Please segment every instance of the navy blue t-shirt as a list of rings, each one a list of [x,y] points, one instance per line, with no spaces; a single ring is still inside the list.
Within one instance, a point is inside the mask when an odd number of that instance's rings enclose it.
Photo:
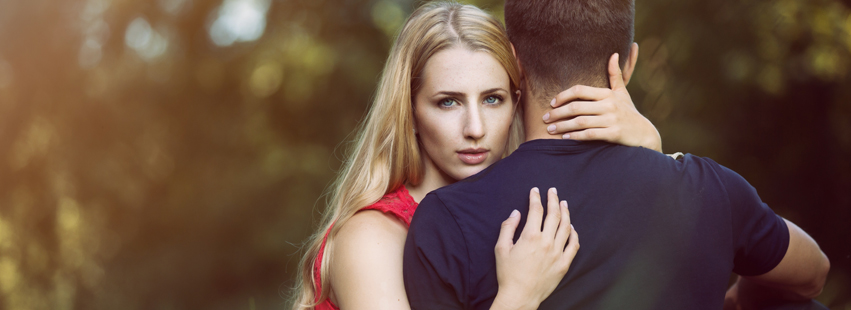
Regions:
[[[648,149],[622,146],[601,142],[580,142],[569,140],[535,140],[524,143],[511,155],[474,176],[430,193],[421,202],[413,218],[405,245],[404,282],[412,309],[487,309],[492,303],[498,290],[494,250],[501,224],[515,208],[522,213],[522,221],[515,238],[519,236],[527,216],[529,189],[539,187],[546,207],[546,189],[556,186],[560,199],[568,201],[572,223],[579,234],[580,249],[567,274],[552,294],[540,305],[540,309],[721,309],[730,274],[759,275],[774,269],[786,253],[790,236],[784,221],[762,202],[754,189],[741,176],[709,159],[688,155],[678,160]]]

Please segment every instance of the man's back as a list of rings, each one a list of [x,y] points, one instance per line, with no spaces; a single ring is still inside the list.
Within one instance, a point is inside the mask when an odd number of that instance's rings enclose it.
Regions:
[[[514,208],[526,214],[528,207],[528,190],[533,187],[558,189],[560,198],[568,201],[572,222],[580,236],[581,249],[561,284],[541,305],[541,309],[659,309],[720,309],[731,270],[743,275],[757,275],[771,270],[784,256],[788,243],[788,232],[783,221],[761,203],[753,188],[735,173],[707,159],[691,156],[675,161],[658,152],[603,143],[583,143],[567,140],[535,140],[523,144],[515,153],[475,176],[429,194],[421,203],[414,217],[405,247],[405,284],[413,309],[473,308],[487,309],[498,291],[493,250],[501,224]]]

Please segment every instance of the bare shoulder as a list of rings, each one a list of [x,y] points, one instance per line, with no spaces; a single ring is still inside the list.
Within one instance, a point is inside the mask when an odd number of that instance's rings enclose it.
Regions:
[[[358,241],[363,238],[374,238],[381,239],[389,237],[393,237],[404,236],[407,232],[407,228],[402,222],[392,215],[376,210],[363,210],[352,216],[338,232],[338,240],[346,239],[352,241]]]
[[[361,270],[366,270],[383,267],[397,259],[401,260],[407,231],[405,225],[391,215],[376,210],[365,210],[357,213],[342,226],[335,239],[334,249],[331,265],[332,269],[341,269],[350,270],[354,269]]]
[[[330,259],[330,277],[333,294],[339,307],[349,309],[377,309],[387,306],[391,309],[405,309],[409,307],[405,293],[402,272],[403,250],[407,231],[407,227],[392,215],[373,210],[365,210],[357,213],[341,227],[335,239],[333,253]]]

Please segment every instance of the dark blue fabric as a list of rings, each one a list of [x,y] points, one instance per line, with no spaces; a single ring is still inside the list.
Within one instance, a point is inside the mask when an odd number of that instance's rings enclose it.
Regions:
[[[568,273],[550,297],[541,304],[541,309],[721,309],[730,274],[759,275],[773,269],[785,255],[789,237],[784,221],[761,201],[755,191],[741,176],[709,159],[690,155],[676,160],[654,151],[599,142],[580,142],[568,140],[533,140],[525,143],[511,155],[476,175],[428,194],[421,202],[414,216],[405,246],[404,275],[409,300],[413,309],[488,309],[498,290],[494,251],[500,226],[514,208],[524,216],[515,238],[519,236],[527,215],[529,189],[539,187],[546,206],[546,189],[556,186],[560,199],[568,201],[572,221],[579,235],[581,247]]]

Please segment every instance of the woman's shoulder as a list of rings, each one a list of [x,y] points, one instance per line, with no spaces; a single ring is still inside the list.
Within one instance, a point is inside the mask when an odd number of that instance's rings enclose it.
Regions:
[[[404,223],[406,227],[409,226],[413,215],[418,205],[404,186],[402,186],[397,189],[390,192],[383,196],[380,200],[373,204],[360,209],[363,210],[376,210],[393,216]]]
[[[403,248],[410,220],[416,204],[403,187],[385,195],[377,202],[358,211],[341,226],[335,237],[336,241],[335,256],[356,265],[385,260],[396,255],[385,255],[389,253],[395,253]]]
[[[401,274],[403,257],[403,251],[408,227],[392,215],[376,210],[364,210],[355,214],[340,228],[334,242],[333,258],[330,262],[329,270],[331,285],[339,305],[351,306],[358,304],[364,305],[373,304],[378,300],[387,299],[388,304],[406,302]],[[403,308],[400,303],[397,308]]]
[[[385,234],[400,234],[405,235],[407,232],[407,225],[400,221],[395,215],[373,209],[363,209],[351,217],[340,229],[337,236],[337,240],[346,239],[355,239],[350,241],[355,241],[361,238],[383,238]]]

